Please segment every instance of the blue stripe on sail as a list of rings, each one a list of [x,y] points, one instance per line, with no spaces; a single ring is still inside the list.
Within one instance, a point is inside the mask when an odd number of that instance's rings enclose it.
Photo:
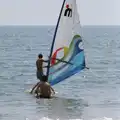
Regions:
[[[84,52],[83,51],[81,52],[78,54],[77,53],[77,57],[76,55],[72,61],[73,65],[66,64],[68,65],[66,67],[68,68],[64,69],[63,67],[63,71],[60,73],[59,74],[60,71],[53,73],[54,78],[52,79],[52,75],[50,75],[51,77],[49,80],[49,83],[52,85],[54,85],[62,81],[63,81],[73,75],[79,72],[85,68],[85,63]]]

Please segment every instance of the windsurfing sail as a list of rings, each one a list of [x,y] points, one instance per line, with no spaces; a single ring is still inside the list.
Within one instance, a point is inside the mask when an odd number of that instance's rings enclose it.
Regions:
[[[85,68],[85,58],[84,54],[83,45],[82,39],[80,33],[80,25],[79,16],[77,10],[76,0],[64,0],[58,20],[55,31],[51,48],[50,55],[50,60],[48,64],[47,74],[48,76],[48,82],[52,85],[54,85],[66,79],[79,72]],[[68,64],[71,63],[73,64]]]

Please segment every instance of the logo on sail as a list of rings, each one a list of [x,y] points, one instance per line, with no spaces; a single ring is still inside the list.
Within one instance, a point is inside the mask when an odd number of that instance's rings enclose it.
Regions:
[[[69,4],[66,5],[66,9],[64,15],[64,16],[71,17],[72,17],[72,8],[69,7]]]

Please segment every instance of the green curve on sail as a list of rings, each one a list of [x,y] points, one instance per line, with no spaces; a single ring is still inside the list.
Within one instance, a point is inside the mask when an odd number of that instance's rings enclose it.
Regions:
[[[75,39],[80,38],[82,37],[79,35],[75,35],[72,40],[72,41],[69,46],[69,49],[68,47],[64,47],[64,56],[60,59],[64,61],[69,53],[69,52],[72,48],[73,43]],[[53,66],[57,65],[62,62],[60,61],[56,62]]]

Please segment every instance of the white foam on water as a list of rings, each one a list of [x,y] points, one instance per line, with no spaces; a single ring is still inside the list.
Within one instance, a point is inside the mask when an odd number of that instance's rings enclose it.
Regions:
[[[118,119],[109,118],[105,117],[101,117],[103,118],[99,118],[87,119],[63,119],[66,120],[120,120],[120,118]],[[30,119],[26,118],[26,120],[64,120],[62,119],[58,119],[60,118],[54,119],[53,119],[46,117],[41,117],[43,118],[34,119]]]
[[[90,120],[120,120],[120,118],[118,119],[109,118],[105,117],[101,117],[103,118],[95,118]]]

